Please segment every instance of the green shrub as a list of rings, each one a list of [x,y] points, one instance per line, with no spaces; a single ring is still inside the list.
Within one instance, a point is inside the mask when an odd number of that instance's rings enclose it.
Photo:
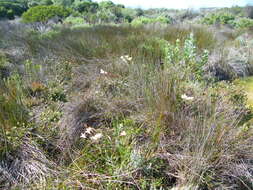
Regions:
[[[84,19],[81,17],[76,17],[71,16],[67,17],[64,21],[65,23],[69,23],[75,25],[79,25],[84,24]]]
[[[5,7],[0,7],[0,18],[3,18],[14,19],[14,14],[13,10],[9,9],[8,11]]]
[[[27,2],[27,6],[30,7],[32,7],[40,5],[51,5],[54,3],[50,0],[30,0]]]
[[[74,9],[79,12],[90,12],[95,13],[97,10],[99,6],[98,3],[89,1],[87,0],[84,1],[76,0],[74,4]]]
[[[171,22],[171,20],[170,19],[163,16],[159,16],[161,17],[153,18],[143,17],[139,17],[133,20],[132,23],[133,26],[139,26],[145,24],[155,23],[170,24]]]
[[[218,13],[214,13],[210,14],[203,18],[202,23],[210,25],[215,24],[231,24],[231,22],[235,20],[235,16],[230,13],[226,12],[222,12]]]
[[[61,6],[49,5],[51,6],[42,5],[40,6],[38,6],[30,8],[29,10],[22,15],[22,18],[24,22],[45,22],[52,18],[56,16],[63,18],[64,18],[70,15],[71,11],[70,9],[67,9]]]
[[[27,112],[24,105],[22,101],[23,93],[22,85],[20,75],[15,74],[8,79],[4,81],[0,81],[0,132],[0,156],[11,151],[15,147],[19,145],[20,139],[25,133],[27,125]]]
[[[247,18],[240,18],[240,19],[234,22],[235,27],[238,28],[248,28],[253,27],[253,19]]]
[[[6,18],[7,12],[6,8],[4,7],[0,7],[0,18]]]

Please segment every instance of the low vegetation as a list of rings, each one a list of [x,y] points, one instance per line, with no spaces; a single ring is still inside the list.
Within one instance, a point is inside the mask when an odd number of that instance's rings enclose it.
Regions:
[[[234,8],[225,13],[197,18],[197,14],[189,11],[180,12],[165,10],[150,10],[130,9],[108,2],[97,3],[89,1],[77,1],[73,3],[58,0],[53,2],[47,1],[26,1],[28,9],[22,16],[23,22],[0,21],[0,38],[0,189],[169,189],[176,190],[253,189],[253,138],[251,94],[251,78],[242,78],[251,76],[253,72],[252,31],[249,26],[227,27],[229,23],[252,21],[248,18],[239,16],[244,9]],[[46,21],[55,16],[62,18],[62,23],[53,24]],[[172,13],[178,15],[167,15],[163,13]],[[212,26],[218,21],[220,26]],[[206,24],[200,24],[204,19]],[[154,17],[157,13],[161,17]]]

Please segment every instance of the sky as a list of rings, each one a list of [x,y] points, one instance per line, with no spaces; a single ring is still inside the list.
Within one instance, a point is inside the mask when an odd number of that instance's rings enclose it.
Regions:
[[[115,3],[119,4],[123,4],[127,7],[132,7],[137,8],[135,7],[147,9],[148,8],[167,8],[182,9],[189,8],[218,7],[230,7],[234,5],[244,6],[245,5],[249,4],[253,4],[253,0],[111,0]],[[97,0],[99,2],[103,0]]]

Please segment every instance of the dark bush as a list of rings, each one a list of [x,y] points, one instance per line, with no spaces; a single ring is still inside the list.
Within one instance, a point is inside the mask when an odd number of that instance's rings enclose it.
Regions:
[[[81,1],[77,3],[74,7],[74,9],[78,11],[79,12],[90,12],[95,13],[97,10],[99,6],[98,3],[94,2],[86,1]]]
[[[5,17],[8,17],[7,14],[11,14],[7,12],[9,11],[10,13],[12,10],[13,14],[13,15],[17,15],[18,16],[23,15],[21,14],[27,10],[27,9],[26,5],[24,3],[17,1],[11,1],[3,0],[5,1],[0,0],[0,7],[2,7],[6,9],[7,11],[5,14]]]

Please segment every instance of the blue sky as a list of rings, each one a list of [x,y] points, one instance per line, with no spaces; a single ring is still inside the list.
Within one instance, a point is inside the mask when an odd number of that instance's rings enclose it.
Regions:
[[[123,4],[128,7],[132,7],[151,8],[173,8],[177,9],[184,8],[190,8],[209,7],[229,7],[234,5],[238,5],[243,6],[247,4],[253,3],[253,0],[111,0],[115,3],[119,4]],[[103,0],[97,0],[99,2]]]

